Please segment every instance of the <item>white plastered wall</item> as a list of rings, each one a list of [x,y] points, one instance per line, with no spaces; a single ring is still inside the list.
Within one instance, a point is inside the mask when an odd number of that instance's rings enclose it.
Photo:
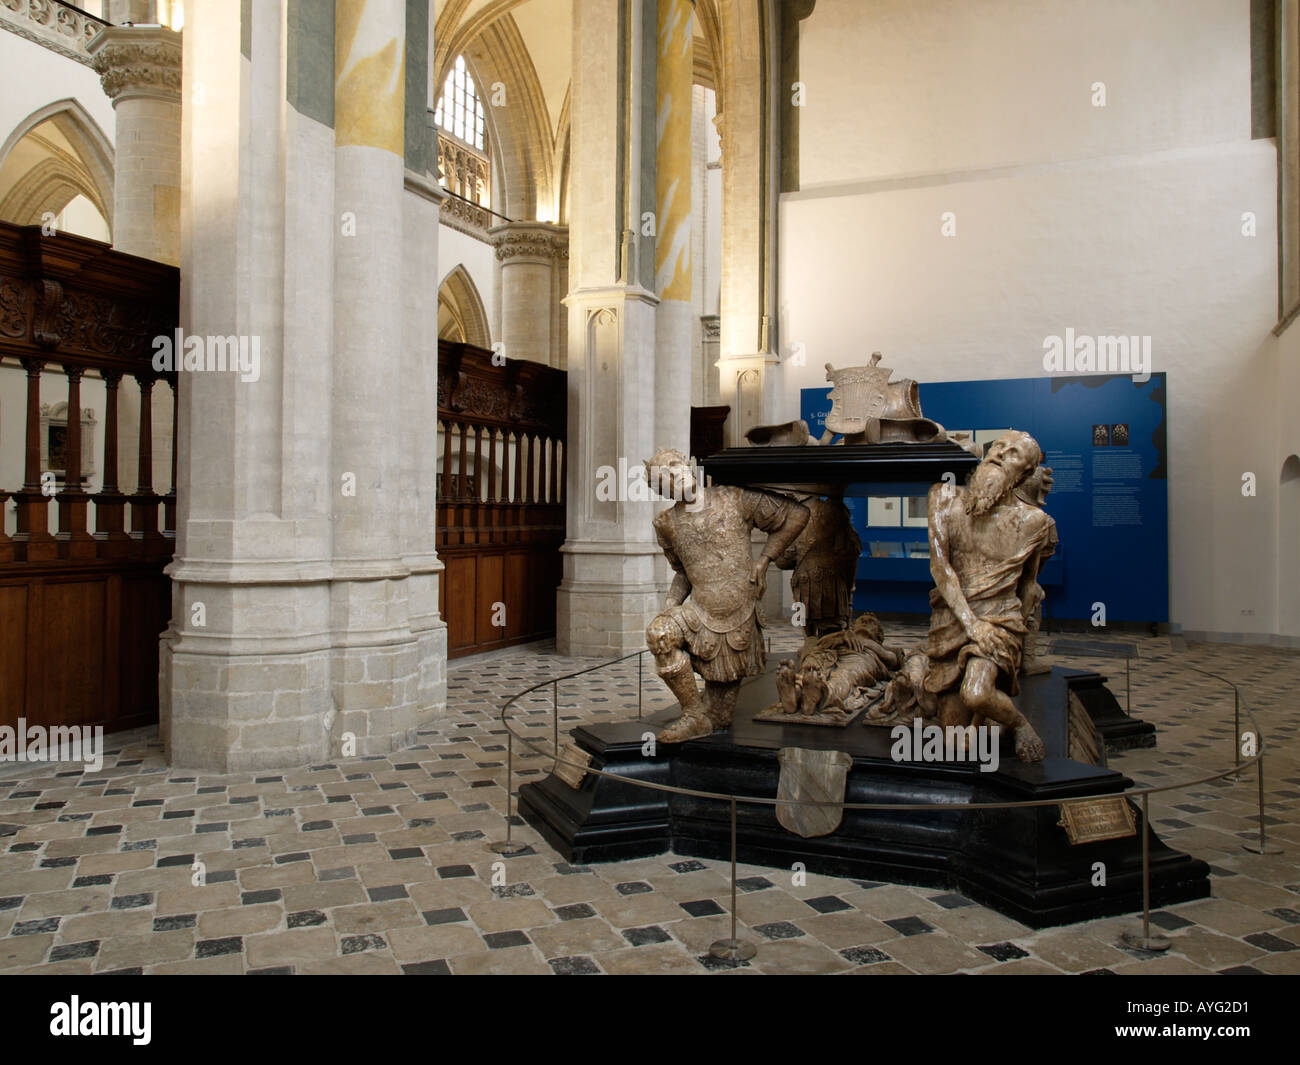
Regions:
[[[1285,375],[1271,330],[1277,320],[1275,142],[1251,139],[1249,5],[1228,0],[1183,0],[1176,13],[1156,0],[925,3],[820,0],[801,32],[800,191],[781,198],[780,255],[784,417],[797,417],[800,388],[825,385],[823,365],[862,362],[875,349],[898,374],[926,381],[1038,376],[1043,372],[1043,339],[1071,327],[1079,334],[1151,335],[1154,370],[1169,374],[1171,621],[1188,633],[1264,641],[1279,634],[1279,598],[1277,558],[1279,406],[1269,394]],[[1258,495],[1242,497],[1242,473],[1258,473]],[[1243,212],[1254,212],[1256,237],[1243,236]],[[944,212],[955,215],[956,235],[940,235]],[[787,361],[795,344],[804,344],[804,366]],[[1106,106],[1094,106],[1098,82],[1104,84]]]

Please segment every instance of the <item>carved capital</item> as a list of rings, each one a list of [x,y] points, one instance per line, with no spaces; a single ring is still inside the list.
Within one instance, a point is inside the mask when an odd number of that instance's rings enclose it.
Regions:
[[[100,74],[102,87],[116,106],[121,100],[142,96],[179,103],[181,94],[182,51],[180,34],[163,26],[115,26],[104,29],[90,43],[87,50],[90,55],[92,68]]]
[[[568,230],[566,226],[537,222],[513,222],[495,227],[488,232],[488,236],[494,247],[497,260],[503,263],[513,260],[526,260],[549,263],[568,259]]]

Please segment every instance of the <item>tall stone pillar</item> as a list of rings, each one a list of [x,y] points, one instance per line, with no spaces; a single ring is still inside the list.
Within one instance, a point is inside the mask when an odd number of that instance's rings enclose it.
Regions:
[[[575,70],[571,93],[571,187],[583,193],[571,199],[568,346],[567,535],[557,613],[557,646],[563,654],[613,656],[644,648],[644,628],[661,604],[655,572],[660,555],[650,524],[657,505],[628,495],[620,471],[630,471],[655,451],[655,295],[641,280],[654,284],[652,246],[639,244],[641,213],[653,203],[654,97],[641,73],[654,62],[655,0],[616,4],[603,0],[573,0]]]
[[[185,10],[181,324],[187,335],[248,338],[261,352],[255,375],[192,371],[180,374],[179,512],[171,626],[162,641],[163,724],[173,765],[231,771],[283,767],[335,757],[388,752],[412,741],[418,720],[445,705],[445,636],[437,610],[438,562],[434,548],[435,321],[437,204],[426,152],[427,5],[396,0],[343,0],[330,4],[232,5],[226,0],[189,0]],[[406,110],[408,81],[416,82],[417,115]]]
[[[403,350],[403,269],[406,11],[404,0],[340,0],[335,5],[334,70],[334,199],[337,212],[354,223],[334,241],[334,352],[331,415],[331,494],[335,496],[330,623],[336,635],[330,682],[339,715],[332,728],[336,738],[356,736],[358,754],[391,750],[390,741],[407,731],[413,739],[419,668],[417,643],[410,628],[408,576],[401,534],[401,435],[394,431],[392,410],[405,386],[402,375],[386,372],[385,360],[400,370]]]
[[[178,266],[181,169],[181,35],[164,26],[107,26],[86,46],[105,92],[113,101],[116,128],[115,139],[113,244],[118,250]]]
[[[691,390],[696,316],[693,301],[693,194],[692,169],[693,6],[689,0],[657,0],[656,103],[657,131],[655,193],[656,212],[655,289],[661,300],[656,310],[655,435],[657,447],[675,447],[689,455]]]
[[[563,368],[568,360],[564,342],[567,332],[566,312],[562,302],[566,294],[569,253],[567,226],[529,221],[504,223],[489,230],[500,274],[500,339],[506,357],[523,359]]]
[[[722,99],[726,109],[714,118],[721,140],[722,206],[719,372],[720,402],[731,407],[726,430],[728,447],[745,444],[744,433],[755,425],[777,420],[782,371],[775,345],[772,297],[774,285],[773,225],[771,196],[774,163],[769,122],[765,122],[764,69],[771,64],[769,30],[758,19],[759,5],[736,5],[736,25],[724,42]]]

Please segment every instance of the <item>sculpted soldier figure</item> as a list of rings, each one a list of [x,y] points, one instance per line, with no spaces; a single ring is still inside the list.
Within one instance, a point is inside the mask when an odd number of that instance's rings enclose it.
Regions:
[[[774,561],[779,569],[792,570],[791,589],[794,602],[802,606],[805,636],[816,638],[846,629],[852,616],[852,596],[862,544],[852,526],[850,514],[842,500],[821,498],[815,495],[798,495],[797,500],[809,509],[811,517],[794,543]]]
[[[986,718],[1013,731],[1017,756],[1026,763],[1042,760],[1045,750],[1042,741],[1009,697],[1018,691],[1017,675],[1040,562],[1055,525],[1042,509],[1018,499],[1014,490],[1043,460],[1038,443],[1028,434],[1012,430],[995,440],[965,486],[934,484],[929,493],[929,527],[932,575],[937,586],[931,593],[932,617],[926,653],[928,661],[924,690],[938,697],[940,722],[945,725],[981,724]]]
[[[849,628],[824,635],[797,663],[783,663],[776,680],[781,705],[785,713],[809,716],[820,712],[840,718],[866,704],[868,691],[881,682],[889,680],[905,658],[899,649],[885,645],[883,629],[875,615],[866,612],[856,617]]]
[[[1049,517],[1049,536],[1034,568],[1034,579],[1029,585],[1029,592],[1025,605],[1028,612],[1026,616],[1027,631],[1024,643],[1021,672],[1026,675],[1048,672],[1051,666],[1039,658],[1038,647],[1042,617],[1042,604],[1046,594],[1036,579],[1042,566],[1055,551],[1059,541],[1055,520]],[[1016,490],[1017,498],[1027,504],[1042,509],[1053,483],[1052,468],[1040,464],[1030,473]]]
[[[757,609],[764,590],[767,566],[791,545],[809,519],[808,510],[788,497],[731,486],[704,487],[695,477],[685,456],[675,449],[663,449],[646,463],[653,486],[676,503],[653,519],[656,536],[675,574],[665,608],[647,628],[647,645],[655,657],[659,674],[682,706],[682,715],[658,734],[661,742],[674,743],[706,735],[730,724],[741,678],[763,672],[765,662]],[[770,533],[759,560],[752,561],[751,532],[756,527]],[[704,678],[705,690],[702,696],[695,677],[696,671]]]

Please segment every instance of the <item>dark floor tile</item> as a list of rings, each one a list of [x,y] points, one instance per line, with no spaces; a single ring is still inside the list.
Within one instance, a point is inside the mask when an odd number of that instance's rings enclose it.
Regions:
[[[548,963],[556,975],[600,975],[601,971],[592,958],[585,956],[569,956],[550,959]]]
[[[1194,925],[1194,922],[1177,914],[1163,910],[1150,913],[1150,923],[1166,931],[1172,931]]]
[[[407,889],[403,884],[393,884],[368,889],[369,901],[376,902],[390,901],[409,897]]]
[[[910,916],[885,921],[884,923],[904,936],[910,936],[933,931],[933,926],[920,917]]]
[[[498,949],[526,945],[531,942],[528,936],[522,931],[508,931],[488,933],[483,934],[483,938],[489,948]]]
[[[461,908],[454,907],[424,911],[422,915],[428,925],[463,922],[468,920],[467,916]]]
[[[671,941],[671,937],[661,926],[653,925],[641,927],[625,929],[622,933],[625,939],[633,946],[639,946]]]
[[[1244,941],[1263,950],[1275,953],[1295,951],[1300,950],[1300,946],[1273,934],[1268,932],[1261,932],[1244,936]]]
[[[994,944],[977,946],[978,950],[1000,962],[1028,957],[1030,953],[1009,942],[1002,942]]]
[[[471,866],[462,864],[437,867],[437,872],[440,878],[453,878],[471,877],[476,874]]]
[[[741,878],[736,881],[737,889],[744,892],[750,892],[768,889],[774,886],[773,882],[762,876],[753,876],[751,877]]]
[[[622,895],[629,896],[652,892],[654,890],[651,885],[643,881],[637,881],[633,882],[624,882],[615,885],[615,889]]]
[[[282,890],[277,888],[246,891],[241,893],[241,905],[254,905],[279,901],[282,897]]]
[[[892,960],[888,954],[876,948],[868,946],[860,946],[839,950],[840,955],[854,965],[863,965]]]
[[[804,900],[805,904],[809,906],[816,911],[823,914],[843,911],[853,909],[852,905],[837,896],[831,895]]]
[[[158,933],[196,927],[197,914],[179,914],[155,917],[153,921],[153,931]]]
[[[198,941],[195,945],[195,958],[200,959],[241,953],[243,948],[242,937],[238,936],[232,936],[222,938]]]
[[[52,963],[62,961],[95,957],[98,953],[100,945],[99,939],[72,944],[68,944],[52,947],[47,960]]]
[[[694,900],[678,904],[693,917],[701,917],[718,915],[727,912],[715,901],[710,899]]]
[[[402,971],[404,975],[451,975],[449,964],[444,960],[433,960],[423,962],[403,964]]]
[[[783,940],[803,937],[806,933],[796,925],[788,921],[778,921],[755,926],[753,930],[770,940]]]
[[[363,934],[343,936],[340,945],[342,955],[346,955],[368,951],[385,949],[388,945],[386,941],[382,936],[375,934]]]

